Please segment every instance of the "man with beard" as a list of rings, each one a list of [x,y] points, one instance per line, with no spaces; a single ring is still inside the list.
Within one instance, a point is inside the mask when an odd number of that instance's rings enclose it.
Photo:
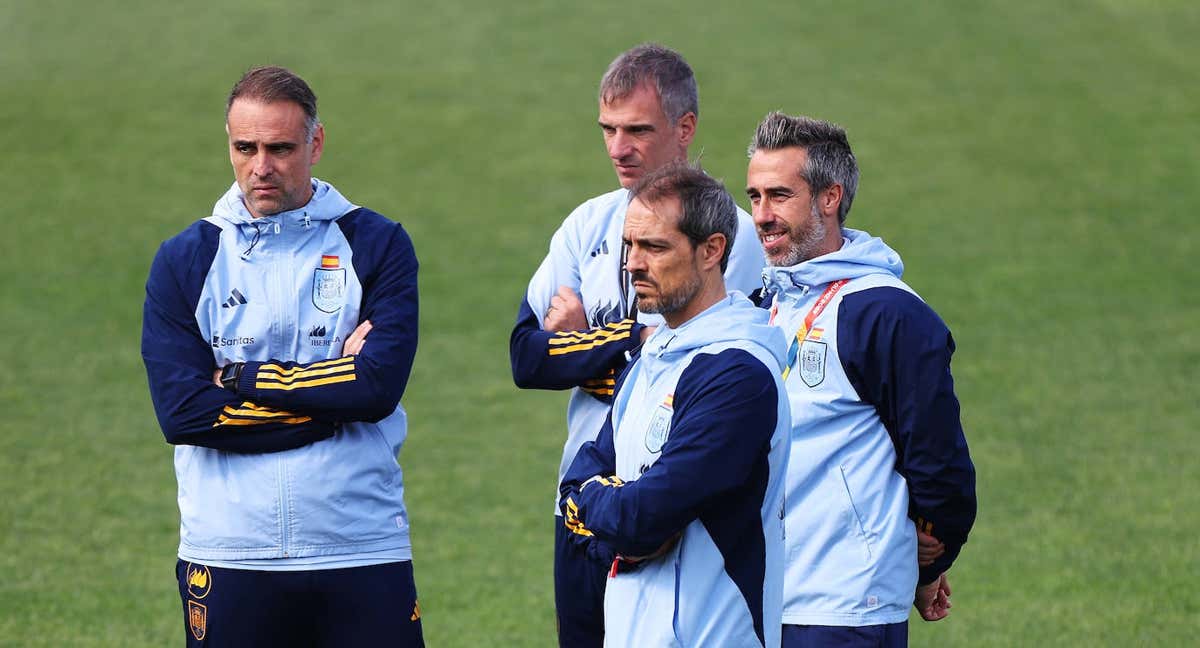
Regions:
[[[518,388],[572,389],[567,411],[567,436],[558,473],[560,482],[581,444],[596,438],[610,407],[616,375],[661,319],[658,315],[637,312],[622,258],[622,227],[629,202],[629,189],[644,175],[672,163],[685,162],[696,131],[699,111],[697,85],[691,68],[679,53],[658,44],[642,44],[623,53],[610,64],[600,83],[598,124],[621,188],[584,202],[568,216],[552,237],[548,252],[530,282],[509,341],[512,373]],[[556,511],[554,573],[559,645],[571,648],[599,647],[603,640],[603,602],[605,576],[612,559],[582,537],[566,531]],[[730,259],[724,274],[728,287],[749,293],[761,285],[762,251],[754,238],[751,217],[739,209],[737,213],[738,236],[730,241]]]
[[[900,279],[903,265],[897,253],[869,234],[843,227],[857,188],[859,170],[843,129],[826,122],[772,112],[760,123],[749,148],[747,190],[760,240],[768,260],[761,303],[790,340],[785,382],[792,413],[792,442],[787,483],[787,557],[783,617],[783,646],[906,646],[908,609],[914,605],[924,620],[935,621],[948,615],[950,588],[945,574],[965,543],[976,514],[975,474],[961,426],[949,365],[955,344],[944,322]],[[923,538],[918,559],[918,529]]]
[[[663,320],[619,379],[610,415],[597,439],[582,446],[560,488],[568,531],[608,546],[618,557],[611,567],[604,600],[606,646],[779,646],[783,548],[783,496],[790,418],[781,378],[787,344],[780,330],[767,324],[767,315],[738,292],[727,293],[722,276],[736,232],[736,206],[722,185],[695,168],[671,165],[643,178],[634,188],[622,231],[639,311],[661,315]]]

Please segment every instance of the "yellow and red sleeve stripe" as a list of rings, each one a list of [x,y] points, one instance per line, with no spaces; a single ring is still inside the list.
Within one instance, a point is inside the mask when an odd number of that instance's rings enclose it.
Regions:
[[[247,401],[237,406],[226,406],[212,427],[225,425],[234,426],[247,426],[271,423],[297,424],[312,421],[311,417],[257,405],[251,402]]]
[[[355,365],[356,356],[346,356],[341,358],[313,363],[305,366],[286,368],[276,364],[265,364],[260,366],[255,378],[255,388],[265,390],[291,390],[352,381],[356,380]]]
[[[918,530],[927,535],[933,535],[933,523],[926,520],[922,517],[918,517],[915,522]]]
[[[633,320],[626,319],[589,332],[572,331],[558,333],[549,340],[548,354],[552,356],[587,350],[615,341],[626,339],[630,337]]]
[[[611,396],[614,392],[616,380],[615,378],[616,374],[615,370],[610,369],[607,375],[601,378],[585,380],[582,386],[583,391],[599,395],[607,395]]]
[[[583,536],[592,536],[593,532],[586,528],[578,516],[578,507],[575,503],[572,498],[568,497],[566,501],[566,513],[564,521],[565,527],[573,533]]]

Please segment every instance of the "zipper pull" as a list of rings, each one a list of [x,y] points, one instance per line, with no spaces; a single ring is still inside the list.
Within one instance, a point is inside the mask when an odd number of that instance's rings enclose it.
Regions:
[[[281,232],[281,227],[280,223],[276,222],[274,225],[274,233],[276,234],[280,234]]]
[[[311,224],[310,218],[306,212],[305,212],[303,216],[303,227],[306,229],[310,228]]]

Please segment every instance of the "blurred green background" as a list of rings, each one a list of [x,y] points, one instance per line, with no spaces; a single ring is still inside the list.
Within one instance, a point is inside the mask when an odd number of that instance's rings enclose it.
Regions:
[[[252,64],[276,63],[294,68],[315,88],[329,139],[316,175],[408,228],[422,262],[422,339],[405,404],[412,426],[403,454],[424,626],[429,646],[551,646],[554,637],[551,518],[566,394],[516,391],[509,376],[507,337],[521,297],[554,229],[578,202],[616,187],[595,122],[598,78],[615,54],[651,39],[679,48],[696,70],[702,97],[696,153],[744,205],[745,145],[757,121],[772,108],[834,120],[848,129],[863,176],[849,224],[881,236],[905,256],[908,280],[951,326],[959,345],[953,368],[979,478],[980,518],[951,576],[955,608],[946,622],[911,625],[913,645],[1185,645],[1200,632],[1200,472],[1195,439],[1198,423],[1200,195],[1200,4],[1179,1],[682,3],[282,2],[135,3],[8,0],[0,4],[0,218],[4,233],[0,294],[6,345],[0,399],[0,646],[180,646],[182,618],[173,572],[178,526],[171,455],[153,418],[138,349],[144,277],[158,243],[204,215],[232,181],[223,130],[223,101],[232,83]]]

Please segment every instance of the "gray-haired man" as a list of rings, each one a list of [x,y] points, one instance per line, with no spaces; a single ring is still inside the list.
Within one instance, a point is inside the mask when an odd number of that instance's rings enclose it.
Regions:
[[[975,474],[961,426],[949,361],[956,345],[943,321],[900,277],[904,267],[898,254],[876,237],[843,226],[858,185],[859,171],[844,130],[827,122],[771,112],[759,125],[751,145],[746,189],[769,266],[765,271],[764,306],[770,306],[772,322],[791,339],[784,380],[792,410],[792,442],[787,481],[787,562],[784,589],[783,646],[898,646],[907,644],[907,617],[914,603],[924,620],[944,619],[949,609],[949,588],[945,575],[966,540],[976,515]],[[918,554],[918,529],[924,536]]]
[[[600,82],[598,123],[621,188],[589,200],[575,209],[553,235],[547,255],[531,280],[509,342],[514,381],[521,388],[573,389],[567,413],[568,434],[558,474],[560,482],[582,444],[595,439],[610,408],[615,377],[662,317],[638,313],[629,278],[622,261],[622,228],[629,201],[629,189],[644,175],[666,165],[685,161],[697,128],[698,96],[693,71],[680,54],[657,44],[641,44],[614,59]],[[603,596],[606,572],[613,558],[565,529],[556,517],[555,585],[560,644],[566,646],[599,646],[603,638]],[[738,231],[725,277],[727,287],[748,293],[761,284],[762,251],[754,240],[750,216],[738,209]]]

